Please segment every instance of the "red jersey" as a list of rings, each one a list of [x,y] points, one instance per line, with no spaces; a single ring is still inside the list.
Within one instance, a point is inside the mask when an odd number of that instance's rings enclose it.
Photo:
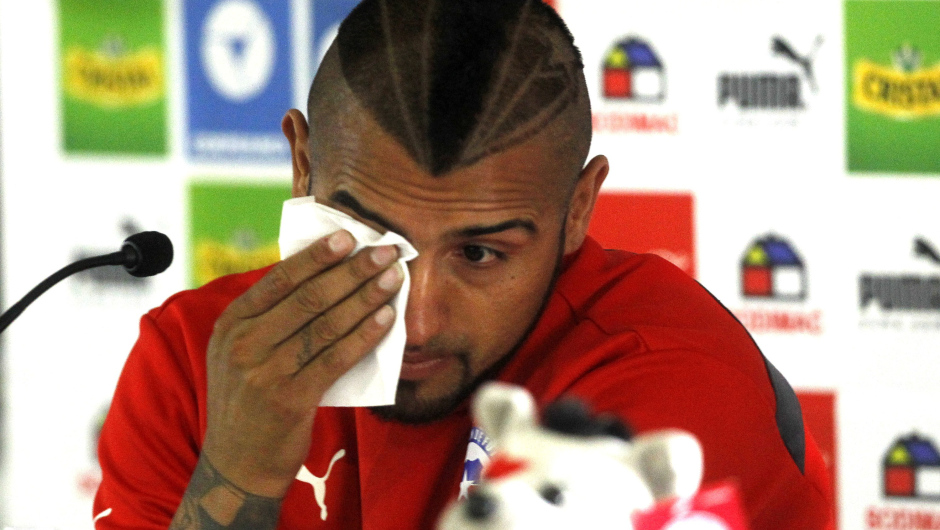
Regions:
[[[537,326],[497,378],[527,387],[540,407],[564,395],[580,396],[596,411],[615,413],[639,432],[676,427],[696,434],[704,449],[705,482],[732,479],[740,486],[750,523],[755,530],[828,528],[833,524],[828,478],[821,456],[803,421],[795,394],[782,376],[767,362],[747,332],[727,310],[693,279],[659,257],[603,250],[591,238],[568,260]],[[264,270],[224,277],[199,289],[180,293],[142,317],[140,337],[125,365],[98,446],[103,479],[94,503],[97,528],[166,528],[173,517],[197,462],[206,427],[206,348],[216,319],[227,305],[262,277]],[[394,529],[433,528],[443,507],[459,493],[472,424],[466,403],[443,420],[418,426],[382,421],[366,409],[324,407],[317,411],[310,454],[283,502],[280,529]]]

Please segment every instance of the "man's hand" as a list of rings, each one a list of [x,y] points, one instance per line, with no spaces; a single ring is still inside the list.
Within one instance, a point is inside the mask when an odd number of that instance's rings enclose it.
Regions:
[[[314,415],[324,393],[341,376],[376,346],[392,325],[394,310],[385,303],[400,289],[403,273],[397,262],[398,250],[392,246],[365,249],[343,262],[355,245],[351,234],[340,230],[276,265],[259,282],[230,304],[218,319],[207,350],[208,406],[207,432],[198,465],[171,528],[204,528],[206,514],[223,527],[238,521],[250,521],[254,528],[265,526],[252,514],[244,513],[247,508],[276,525],[280,502],[309,452]]]

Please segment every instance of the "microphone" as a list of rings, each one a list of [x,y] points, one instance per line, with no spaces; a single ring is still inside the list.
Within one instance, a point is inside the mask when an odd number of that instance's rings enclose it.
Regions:
[[[135,234],[127,238],[118,252],[82,259],[64,267],[43,281],[0,316],[0,334],[4,331],[29,305],[50,288],[70,275],[92,268],[109,265],[122,265],[129,274],[138,277],[146,277],[158,274],[166,270],[173,261],[173,247],[169,238],[160,232],[148,231]]]
[[[161,273],[167,269],[173,260],[173,247],[169,238],[160,232],[148,231],[135,234],[127,238],[123,243],[121,251],[114,254],[123,254],[124,260],[118,264],[123,265],[129,274],[136,277],[148,277]]]

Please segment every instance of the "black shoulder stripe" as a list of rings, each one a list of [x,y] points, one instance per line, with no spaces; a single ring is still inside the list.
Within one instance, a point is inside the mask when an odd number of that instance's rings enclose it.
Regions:
[[[801,406],[793,389],[780,371],[764,356],[764,362],[769,375],[776,399],[776,407],[775,418],[778,430],[788,451],[801,473],[805,473],[805,436]]]
[[[741,325],[762,357],[774,392],[776,404],[775,415],[775,420],[779,434],[788,452],[801,473],[805,475],[805,434],[801,406],[793,388],[779,370],[767,359],[749,332],[731,311],[726,308],[710,291],[699,283],[703,290],[707,293],[730,315]]]

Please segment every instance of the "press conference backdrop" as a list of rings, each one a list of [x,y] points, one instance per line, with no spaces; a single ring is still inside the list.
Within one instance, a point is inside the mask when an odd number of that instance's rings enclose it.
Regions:
[[[607,246],[660,254],[698,279],[747,325],[764,352],[798,389],[806,418],[834,474],[840,528],[937,528],[940,520],[940,234],[940,1],[772,0],[560,0],[555,3],[582,49],[594,113],[593,154],[607,154],[612,168],[590,230]],[[6,308],[52,271],[79,257],[115,250],[128,234],[144,229],[164,231],[176,242],[177,262],[162,276],[141,280],[104,269],[74,277],[49,292],[3,335],[2,524],[19,528],[90,528],[92,497],[100,476],[95,457],[96,436],[141,315],[176,291],[275,261],[280,202],[289,197],[290,156],[279,123],[288,107],[302,108],[316,64],[355,0],[46,0],[31,2],[0,1],[0,154],[2,182],[2,306]]]

